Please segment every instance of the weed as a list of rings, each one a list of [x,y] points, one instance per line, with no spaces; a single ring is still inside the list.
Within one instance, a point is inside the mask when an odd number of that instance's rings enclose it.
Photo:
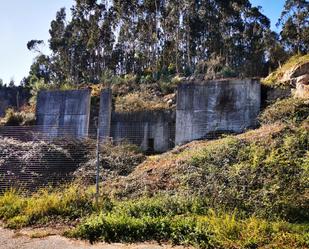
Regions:
[[[280,100],[269,106],[260,114],[260,122],[263,124],[272,124],[277,122],[286,123],[293,123],[298,124],[307,119],[308,121],[309,113],[309,103],[304,100],[300,99],[289,98],[287,99]]]
[[[64,219],[72,220],[86,215],[90,213],[94,210],[94,206],[92,202],[91,194],[81,190],[79,186],[72,185],[64,189],[51,192],[50,190],[46,189],[41,190],[37,193],[30,197],[24,197],[13,190],[7,192],[0,196],[0,217],[7,222],[7,226],[11,228],[17,228],[29,225]]]

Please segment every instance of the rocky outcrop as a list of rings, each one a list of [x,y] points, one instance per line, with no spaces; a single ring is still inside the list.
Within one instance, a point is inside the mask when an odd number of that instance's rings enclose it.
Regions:
[[[297,76],[295,85],[296,87],[294,91],[293,90],[293,95],[298,98],[302,98],[309,99],[309,70],[308,73],[304,75],[298,77]]]
[[[291,70],[286,71],[283,76],[281,81],[283,82],[287,82],[294,88],[292,91],[294,97],[301,98],[309,98],[309,62],[307,62],[300,65],[298,65],[294,66]]]

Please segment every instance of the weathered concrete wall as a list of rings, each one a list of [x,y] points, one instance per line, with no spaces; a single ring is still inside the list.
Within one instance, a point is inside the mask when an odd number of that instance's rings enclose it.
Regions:
[[[171,111],[157,111],[153,112],[148,112],[126,113],[112,113],[111,136],[114,141],[128,140],[128,141],[141,147],[145,151],[164,152],[174,147],[175,131],[175,112]]]
[[[177,99],[176,124],[176,144],[182,144],[197,139],[206,138],[209,133],[216,132],[241,132],[248,128],[256,125],[256,118],[260,111],[261,99],[261,89],[259,80],[224,80],[220,81],[210,81],[199,84],[197,83],[180,84],[178,88]]]
[[[17,109],[23,105],[28,102],[29,96],[30,96],[28,91],[22,87],[0,87],[0,117],[4,117],[6,109],[11,108],[9,107],[16,108],[18,108]]]
[[[261,92],[262,104],[261,102],[262,107],[265,107],[279,99],[287,98],[292,96],[292,92],[290,87],[284,88],[276,88],[268,86],[262,85],[261,88]]]
[[[42,132],[52,137],[63,136],[71,136],[79,138],[83,138],[88,136],[89,119],[90,111],[90,90],[71,90],[69,91],[41,91],[38,96],[37,101],[37,108],[36,112],[37,120],[37,125],[42,126]]]

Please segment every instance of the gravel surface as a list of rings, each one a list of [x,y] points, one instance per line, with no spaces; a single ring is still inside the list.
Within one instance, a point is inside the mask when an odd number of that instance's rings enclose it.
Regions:
[[[182,249],[185,247],[173,247],[169,245],[159,245],[154,243],[132,244],[111,244],[99,243],[92,245],[84,241],[73,240],[63,237],[59,235],[51,235],[46,237],[40,238],[31,238],[31,234],[29,237],[29,231],[14,231],[0,228],[0,249],[160,249],[164,248],[169,249]],[[40,233],[36,232],[36,236]]]

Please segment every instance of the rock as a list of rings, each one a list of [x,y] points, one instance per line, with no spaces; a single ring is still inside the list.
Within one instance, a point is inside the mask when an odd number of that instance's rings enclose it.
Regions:
[[[293,92],[294,97],[298,98],[309,99],[309,73],[303,75],[293,79],[293,80],[295,83],[296,88],[295,89]]]
[[[308,70],[307,74],[300,76],[296,78],[296,84],[299,84],[308,85],[309,81],[309,72]]]
[[[296,66],[292,72],[292,75],[291,73],[290,78],[296,78],[298,77],[309,73],[309,62],[307,62],[301,65]]]
[[[308,73],[309,71],[309,62],[299,65],[297,65],[293,67],[289,70],[286,71],[283,75],[281,79],[282,82],[288,81],[293,78],[296,78],[303,75]]]

